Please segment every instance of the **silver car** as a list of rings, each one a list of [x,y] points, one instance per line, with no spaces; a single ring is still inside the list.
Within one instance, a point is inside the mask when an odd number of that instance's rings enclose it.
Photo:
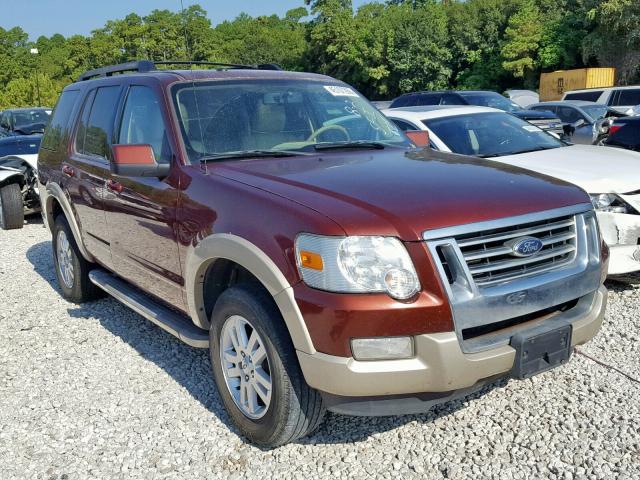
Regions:
[[[569,140],[573,143],[580,144],[593,145],[600,144],[607,135],[609,126],[612,122],[611,118],[612,114],[611,109],[606,105],[588,101],[574,100],[543,102],[531,105],[527,108],[533,110],[554,112],[564,125],[569,126],[573,133],[570,134]]]

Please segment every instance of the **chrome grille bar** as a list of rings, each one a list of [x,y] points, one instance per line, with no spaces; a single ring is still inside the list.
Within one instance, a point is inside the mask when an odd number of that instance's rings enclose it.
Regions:
[[[517,237],[531,235],[541,232],[574,226],[576,221],[572,218],[542,225],[539,226],[521,229],[515,229],[509,232],[503,233],[470,238],[457,241],[459,247],[464,248],[469,246],[502,240],[506,240]]]

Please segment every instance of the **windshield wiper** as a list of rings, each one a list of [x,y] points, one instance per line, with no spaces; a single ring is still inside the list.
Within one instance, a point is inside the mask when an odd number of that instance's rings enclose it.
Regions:
[[[372,141],[352,141],[350,142],[344,142],[324,143],[314,144],[315,150],[320,151],[324,150],[341,149],[352,149],[356,148],[369,149],[384,149],[386,145],[384,143]]]
[[[204,156],[199,159],[201,163],[212,161],[216,161],[232,159],[263,158],[268,157],[283,157],[304,156],[308,155],[307,153],[287,150],[247,150],[245,151],[229,152]]]
[[[481,158],[490,158],[504,156],[514,155],[546,150],[558,148],[560,147],[537,147],[518,151],[504,152],[494,153],[490,154],[476,155]]]

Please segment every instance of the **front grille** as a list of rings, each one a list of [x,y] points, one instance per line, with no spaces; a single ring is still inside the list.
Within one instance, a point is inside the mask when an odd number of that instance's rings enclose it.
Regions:
[[[542,273],[567,265],[574,260],[576,253],[576,218],[572,215],[557,218],[456,236],[455,238],[473,279],[478,286],[485,286]],[[512,248],[504,244],[510,240],[528,236],[536,237],[542,241],[543,247],[537,254],[529,257],[514,257]]]

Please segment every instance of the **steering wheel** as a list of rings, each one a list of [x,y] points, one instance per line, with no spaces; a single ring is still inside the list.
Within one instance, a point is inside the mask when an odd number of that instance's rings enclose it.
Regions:
[[[330,124],[332,125],[327,125],[322,127],[315,131],[307,138],[306,142],[311,142],[316,140],[318,136],[327,131],[332,130],[337,130],[342,133],[345,137],[347,142],[351,140],[350,136],[347,130],[343,127],[339,125],[335,124]]]

